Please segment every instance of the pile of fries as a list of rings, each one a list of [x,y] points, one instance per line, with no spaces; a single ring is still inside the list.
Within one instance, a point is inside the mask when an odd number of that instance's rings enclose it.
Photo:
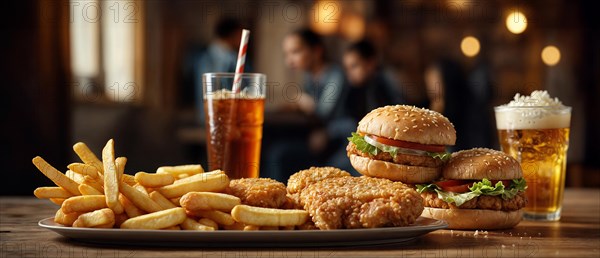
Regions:
[[[134,177],[124,173],[127,157],[115,157],[114,142],[111,138],[102,151],[102,161],[84,143],[78,142],[72,147],[83,163],[73,163],[67,166],[68,170],[64,174],[39,157],[32,158],[33,164],[46,176],[55,183],[56,187],[39,187],[34,192],[35,197],[47,199],[56,204],[61,206],[54,218],[55,222],[66,226],[96,228],[191,230],[211,231],[220,229],[231,230],[291,230],[304,223],[310,218],[305,210],[289,210],[262,208],[243,205],[238,197],[222,193],[229,185],[229,177],[221,170],[205,172],[201,165],[187,165],[157,168],[156,173],[137,172]]]

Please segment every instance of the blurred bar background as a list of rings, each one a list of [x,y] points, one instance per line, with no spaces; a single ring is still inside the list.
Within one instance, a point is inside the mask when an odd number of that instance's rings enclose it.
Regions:
[[[300,85],[307,84],[305,73],[289,68],[283,43],[292,32],[306,27],[322,37],[328,62],[349,69],[344,59],[355,42],[366,41],[372,46],[378,70],[389,72],[394,79],[393,87],[401,97],[400,103],[435,109],[445,113],[454,106],[459,110],[456,120],[459,142],[457,149],[479,146],[498,148],[492,106],[508,103],[516,93],[527,94],[534,90],[545,90],[573,108],[567,176],[567,187],[600,187],[600,120],[600,37],[598,11],[593,1],[455,1],[348,0],[344,1],[196,1],[184,0],[118,1],[39,0],[35,1],[9,1],[4,4],[2,19],[2,111],[2,171],[6,177],[0,191],[1,195],[30,194],[35,187],[50,183],[33,168],[30,158],[40,155],[61,170],[77,159],[70,147],[77,141],[85,141],[98,155],[106,140],[115,138],[117,155],[129,157],[127,174],[142,171],[153,172],[158,166],[191,163],[206,165],[205,134],[197,93],[203,56],[216,44],[230,44],[236,40],[232,33],[243,27],[252,30],[247,64],[249,71],[267,74],[269,83],[260,174],[284,181],[299,168],[328,163],[341,146],[313,147],[296,155],[315,161],[292,164],[273,158],[280,154],[278,146],[313,140],[314,122],[311,117],[285,107],[296,101]],[[447,98],[440,104],[440,88]]]

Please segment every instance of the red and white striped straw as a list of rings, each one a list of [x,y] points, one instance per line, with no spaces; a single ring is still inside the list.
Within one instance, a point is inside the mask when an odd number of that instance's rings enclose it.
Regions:
[[[233,92],[237,94],[238,93],[240,92],[242,75],[244,71],[245,61],[246,57],[249,38],[250,31],[243,28],[242,35],[239,50],[236,67],[233,85]]]

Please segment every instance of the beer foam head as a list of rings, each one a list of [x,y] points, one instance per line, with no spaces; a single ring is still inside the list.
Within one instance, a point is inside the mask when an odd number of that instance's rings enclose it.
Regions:
[[[570,124],[570,119],[571,115],[570,108],[565,106],[556,98],[551,98],[547,91],[534,91],[528,96],[522,96],[518,92],[510,103],[495,108],[497,129],[501,130],[512,129],[543,129],[568,128]]]

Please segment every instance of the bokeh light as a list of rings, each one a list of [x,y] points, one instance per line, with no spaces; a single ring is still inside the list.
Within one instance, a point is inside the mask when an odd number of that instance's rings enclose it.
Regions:
[[[527,27],[527,22],[526,17],[523,13],[518,11],[514,11],[509,14],[506,19],[506,26],[507,28],[510,32],[515,34],[519,34],[525,31]]]
[[[544,48],[541,53],[541,57],[544,63],[549,66],[553,66],[557,64],[560,60],[561,56],[560,51],[557,47],[550,45]]]
[[[466,36],[461,42],[461,50],[465,56],[469,57],[473,57],[477,55],[479,53],[480,49],[480,43],[478,39],[472,36]]]

